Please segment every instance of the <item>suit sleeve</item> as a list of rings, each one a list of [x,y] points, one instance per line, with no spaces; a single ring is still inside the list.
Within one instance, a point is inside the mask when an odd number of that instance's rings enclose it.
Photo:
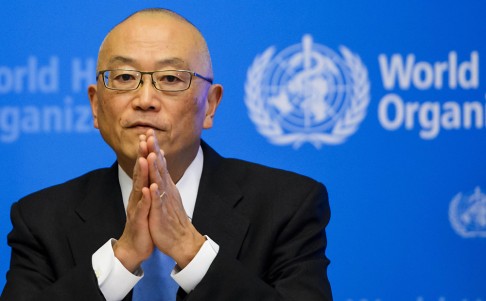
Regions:
[[[98,288],[96,277],[92,268],[91,261],[87,260],[73,267],[60,275],[53,266],[57,258],[50,258],[46,249],[42,241],[33,235],[22,215],[21,206],[17,203],[12,206],[11,213],[11,219],[13,228],[8,237],[8,243],[11,248],[11,255],[10,268],[7,274],[7,281],[1,296],[0,300],[4,301],[51,300],[49,301],[62,300],[104,300]]]
[[[190,301],[207,300],[276,300],[297,301],[302,300],[311,301],[332,300],[332,294],[327,275],[327,268],[329,261],[325,255],[327,242],[325,230],[330,217],[330,211],[327,192],[322,184],[317,183],[300,202],[300,206],[294,210],[290,217],[275,230],[276,236],[268,239],[275,240],[269,256],[265,256],[266,260],[264,271],[260,274],[251,271],[237,258],[233,258],[226,253],[223,245],[206,275],[196,289],[187,295],[180,291],[177,299]],[[253,244],[257,242],[249,242]]]

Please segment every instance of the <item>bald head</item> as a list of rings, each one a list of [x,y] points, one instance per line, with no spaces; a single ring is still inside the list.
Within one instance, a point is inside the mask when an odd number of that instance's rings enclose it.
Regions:
[[[200,144],[202,130],[211,128],[216,110],[222,98],[223,86],[211,83],[212,73],[211,63],[206,42],[197,28],[182,17],[170,11],[157,9],[137,12],[120,23],[110,31],[101,45],[98,58],[98,71],[111,70],[133,70],[142,72],[138,78],[131,71],[109,79],[121,83],[139,79],[138,85],[134,90],[124,91],[108,88],[103,77],[98,76],[96,84],[90,85],[88,89],[95,127],[99,129],[103,138],[116,153],[118,162],[126,173],[131,174],[140,153],[140,135],[147,134],[147,130],[154,130],[159,146],[164,152],[169,172],[175,182],[179,179],[197,154]],[[178,72],[173,75],[154,77],[153,71],[184,70],[193,72],[187,90],[170,92],[157,90],[155,80],[168,84],[184,80]],[[197,72],[200,76],[193,75]]]
[[[156,14],[162,15],[169,16],[180,20],[191,25],[197,30],[199,31],[196,26],[195,26],[188,20],[179,14],[171,10],[162,8],[146,8],[148,9],[143,9],[136,12],[132,14],[119,23],[118,25],[133,17],[134,16],[142,14],[153,14],[158,15]]]
[[[151,47],[152,52],[159,52],[160,56],[163,56],[165,50],[174,50],[172,46],[179,47],[182,52],[179,56],[175,52],[170,53],[173,57],[168,59],[182,60],[181,64],[187,64],[186,68],[203,74],[211,78],[213,77],[212,64],[207,44],[202,34],[197,27],[180,15],[170,10],[159,8],[151,8],[142,10],[134,13],[115,26],[107,35],[102,43],[99,51],[97,68],[98,70],[111,69],[110,65],[110,57],[117,51],[129,51],[125,53],[130,56],[129,49],[123,50],[115,49],[127,42],[135,42],[137,47]],[[184,57],[184,53],[194,57],[191,58]],[[154,71],[152,70],[144,70],[140,69],[140,71]],[[197,62],[197,66],[193,65]]]

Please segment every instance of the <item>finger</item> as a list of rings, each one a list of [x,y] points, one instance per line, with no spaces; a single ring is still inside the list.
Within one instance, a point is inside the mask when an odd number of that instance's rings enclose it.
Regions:
[[[142,198],[142,190],[144,187],[148,187],[148,164],[145,158],[140,157],[137,160],[135,165],[132,179],[133,179],[132,191],[129,198],[128,206],[127,210],[132,210],[136,206],[138,201]]]
[[[139,141],[138,156],[146,158],[149,152],[147,143],[147,139],[146,135],[140,135],[139,137]]]
[[[149,214],[149,218],[150,232],[153,239],[157,237],[166,236],[171,232],[172,227],[168,227],[172,218],[170,217],[167,206],[167,196],[165,192],[161,192],[158,188],[158,185],[154,183],[150,187],[151,201],[152,199],[151,209]]]
[[[164,157],[164,153],[163,152],[160,148],[158,141],[155,135],[152,135],[147,138],[147,146],[150,153],[154,152],[153,153],[158,157],[158,160],[160,160],[159,165],[159,172],[163,172],[162,166],[160,164]]]
[[[149,153],[152,152],[156,154],[158,154],[160,151],[160,146],[157,138],[153,129],[149,129],[146,134],[146,140]]]
[[[156,137],[155,132],[153,129],[149,129],[146,134],[146,140],[148,144],[149,150],[149,152],[154,152],[158,151],[159,146],[158,144],[158,140]]]
[[[146,156],[149,161],[149,169],[155,168],[149,172],[150,183],[156,183],[160,186],[165,186],[169,183],[165,182],[164,183],[159,179],[164,179],[168,174],[167,168],[165,166],[165,162],[163,162],[163,153],[160,149],[157,138],[156,139],[155,133],[153,129],[149,129],[146,134],[147,151],[150,153]],[[155,156],[155,158],[151,158],[153,157],[152,152]],[[159,175],[156,174],[159,173]]]
[[[149,170],[149,175],[151,183],[156,183],[158,187],[160,192],[165,194],[164,200],[167,204],[167,209],[171,215],[171,217],[182,222],[186,220],[187,216],[181,200],[180,194],[176,186],[173,182],[165,166],[165,159],[162,168],[158,168],[160,166],[158,157],[155,156],[152,152],[148,157],[149,166],[151,167]],[[160,169],[164,170],[160,173]]]
[[[150,183],[154,183],[158,185],[162,191],[166,191],[167,189],[167,184],[168,184],[164,178],[164,174],[160,172],[159,161],[155,153],[151,152],[147,157],[147,160],[149,168],[149,177]]]
[[[168,170],[167,166],[167,162],[165,156],[164,151],[159,149],[158,152],[155,153],[157,160],[157,165],[159,172],[161,175],[165,175],[167,178],[171,180]]]
[[[135,218],[137,223],[144,224],[147,222],[147,218],[149,214],[151,207],[152,202],[151,201],[151,190],[146,187],[145,186],[142,190],[142,195],[141,199],[137,202],[137,207],[135,211],[134,218]]]
[[[183,205],[178,191],[176,187],[175,190],[165,192],[163,189],[159,196],[160,200],[160,205],[162,208],[163,212],[170,220],[175,221],[180,225],[183,226],[190,221],[183,206]]]
[[[155,135],[155,131],[151,128],[147,130],[145,136],[146,134],[147,139],[150,135],[151,136]]]
[[[132,191],[135,190],[137,194],[134,199],[138,200],[142,197],[140,195],[142,187],[148,187],[148,170],[145,158],[147,157],[148,153],[147,145],[146,140],[146,135],[140,135],[139,138],[138,157],[134,169],[132,178],[133,182],[133,186]]]
[[[155,153],[160,161],[159,164],[160,170],[161,174],[163,170],[162,167],[164,165],[160,165],[161,162],[165,160],[165,156],[164,152],[160,148],[157,137],[156,138],[155,133],[152,129],[147,132],[147,144],[149,152],[151,152]]]
[[[152,204],[151,205],[153,209],[151,212],[157,215],[157,218],[160,218],[162,216],[159,211],[162,210],[162,213],[165,214],[167,213],[167,209],[165,205],[164,206],[165,199],[163,199],[167,196],[165,192],[159,190],[159,186],[157,184],[153,183],[150,187],[151,199]]]
[[[178,221],[181,225],[183,220],[187,219],[184,209],[178,200],[178,198],[170,195],[164,190],[160,190],[157,184],[151,184],[150,188],[152,200],[152,212],[157,215],[157,219],[161,218],[165,221],[163,222]],[[160,213],[155,213],[158,211]]]

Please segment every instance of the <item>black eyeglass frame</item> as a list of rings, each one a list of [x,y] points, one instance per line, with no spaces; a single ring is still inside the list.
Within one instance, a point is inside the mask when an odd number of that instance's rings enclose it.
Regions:
[[[108,89],[118,91],[133,91],[138,89],[143,82],[143,75],[148,73],[151,77],[152,84],[156,90],[166,92],[177,92],[184,91],[189,89],[192,83],[192,78],[197,77],[203,79],[213,85],[213,79],[204,76],[200,74],[193,71],[181,69],[159,70],[147,72],[130,69],[107,69],[98,71],[96,77],[97,81],[101,74],[104,86]],[[191,76],[187,88],[179,90],[162,90],[156,87],[155,82],[153,78],[153,74],[159,72],[166,72],[164,71],[186,72],[192,75]],[[131,89],[117,89],[108,87],[105,81],[104,73],[107,72],[116,71],[116,70],[137,72],[140,73],[140,79],[138,84],[135,88]]]

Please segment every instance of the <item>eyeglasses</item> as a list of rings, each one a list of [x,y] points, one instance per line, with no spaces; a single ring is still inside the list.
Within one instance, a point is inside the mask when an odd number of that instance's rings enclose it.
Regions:
[[[203,76],[195,72],[187,70],[165,70],[161,71],[145,72],[134,70],[115,69],[113,70],[102,70],[97,73],[97,78],[102,75],[103,82],[105,87],[112,90],[127,91],[136,90],[143,82],[142,78],[145,73],[151,75],[152,84],[158,91],[174,92],[183,91],[189,89],[193,76],[200,78],[212,84],[214,80]]]

